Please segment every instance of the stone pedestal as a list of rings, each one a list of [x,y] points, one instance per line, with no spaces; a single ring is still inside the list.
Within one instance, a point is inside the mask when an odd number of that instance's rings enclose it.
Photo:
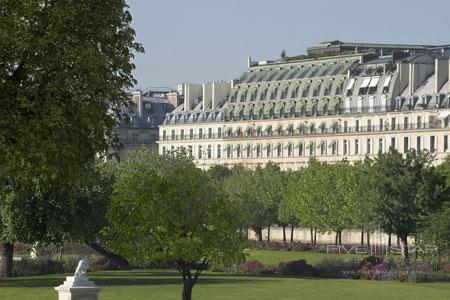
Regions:
[[[92,282],[86,277],[80,277],[76,279],[74,276],[68,276],[62,285],[54,288],[58,293],[58,300],[98,300],[98,295],[100,288]]]

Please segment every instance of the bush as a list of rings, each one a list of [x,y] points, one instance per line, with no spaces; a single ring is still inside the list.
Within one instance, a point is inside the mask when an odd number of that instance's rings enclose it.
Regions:
[[[21,259],[23,260],[13,262],[13,276],[17,277],[20,276],[32,276],[49,274],[64,273],[64,267],[62,262],[57,262],[47,259]]]
[[[325,258],[315,266],[317,271],[321,277],[330,278],[359,278],[359,263],[354,260],[344,260],[337,258]]]
[[[124,269],[124,266],[104,256],[96,257],[90,265],[90,269],[93,271],[104,270],[117,270]]]
[[[301,259],[301,260],[290,261],[286,263],[282,262],[278,264],[277,269],[277,273],[287,275],[292,275],[313,276],[317,274],[317,273],[314,267],[308,264],[305,260]]]
[[[243,264],[241,269],[244,274],[258,274],[262,272],[264,268],[263,264],[260,262],[256,260],[250,260],[252,261],[247,261],[244,263]]]

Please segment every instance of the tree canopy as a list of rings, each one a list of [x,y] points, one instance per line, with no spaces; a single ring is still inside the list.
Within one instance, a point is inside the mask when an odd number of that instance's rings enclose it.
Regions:
[[[241,236],[238,231],[239,223],[228,199],[206,173],[196,167],[191,159],[181,155],[166,155],[162,156],[146,151],[140,151],[133,154],[119,166],[118,176],[113,188],[114,194],[108,215],[109,220],[108,237],[112,249],[135,263],[144,262],[172,262],[184,278],[183,299],[190,299],[193,286],[202,271],[210,262],[228,264],[239,261],[243,258]]]

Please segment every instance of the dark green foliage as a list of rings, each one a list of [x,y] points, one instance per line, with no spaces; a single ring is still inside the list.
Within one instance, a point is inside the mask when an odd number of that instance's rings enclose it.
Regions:
[[[0,6],[0,212],[0,240],[4,242],[25,241],[25,242],[62,240],[67,235],[79,235],[69,229],[76,224],[81,231],[89,228],[82,218],[94,216],[85,213],[86,207],[95,203],[87,199],[95,191],[85,192],[86,183],[84,178],[98,156],[104,156],[114,140],[112,130],[116,123],[119,110],[129,102],[125,91],[135,83],[132,73],[134,66],[131,61],[135,52],[143,52],[142,47],[134,41],[134,30],[130,27],[131,17],[124,0],[87,1],[27,0],[21,1],[2,0]],[[90,212],[99,207],[91,207]]]
[[[160,156],[150,151],[137,151],[119,165],[117,179],[114,185],[114,195],[108,212],[109,226],[107,232],[107,237],[113,250],[135,263],[148,262],[171,262],[179,271],[183,277],[183,299],[190,299],[193,286],[201,273],[209,263],[230,265],[243,259],[243,245],[241,236],[238,232],[238,219],[228,199],[221,191],[215,180],[211,180],[207,174],[195,166],[191,158],[181,155],[166,155]]]

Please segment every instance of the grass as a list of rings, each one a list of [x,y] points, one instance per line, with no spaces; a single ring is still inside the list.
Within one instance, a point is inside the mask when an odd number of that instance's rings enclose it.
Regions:
[[[429,283],[413,284],[394,281],[374,281],[331,279],[311,279],[276,276],[246,276],[207,272],[199,280],[193,291],[193,300],[229,300],[233,299],[252,300],[291,300],[295,299],[312,300],[332,299],[337,300],[357,300],[361,299],[372,300],[386,299],[395,300],[407,299],[411,300],[428,299],[433,300],[450,299],[450,283]],[[179,299],[181,295],[181,278],[175,271],[157,270],[134,270],[132,271],[121,271],[99,272],[90,274],[90,278],[102,288],[100,295],[100,300],[160,300]],[[16,278],[4,280],[0,280],[0,299],[29,300],[45,300],[58,299],[53,287],[64,281],[65,275],[53,275],[24,278]]]
[[[356,259],[361,260],[369,255],[357,254],[338,254],[309,251],[297,251],[275,250],[253,250],[253,248],[250,252],[250,256],[246,260],[257,260],[266,265],[275,265],[281,262],[285,262],[295,260],[304,259],[308,263],[313,265],[319,262],[325,258],[339,258],[345,260]]]

